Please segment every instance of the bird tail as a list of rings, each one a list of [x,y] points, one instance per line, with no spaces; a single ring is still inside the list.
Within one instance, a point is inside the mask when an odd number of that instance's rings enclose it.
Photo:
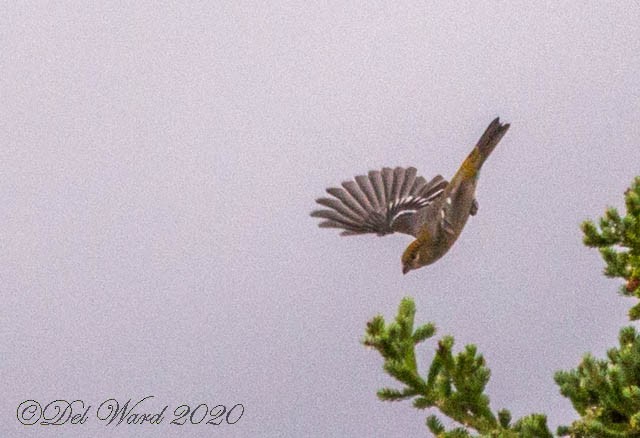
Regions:
[[[466,174],[476,176],[484,162],[492,152],[510,127],[510,124],[501,124],[499,118],[495,118],[489,125],[478,141],[476,145],[463,164],[461,169]]]
[[[491,122],[479,140],[475,147],[478,151],[483,163],[497,145],[509,128],[510,124],[501,124],[498,117]]]

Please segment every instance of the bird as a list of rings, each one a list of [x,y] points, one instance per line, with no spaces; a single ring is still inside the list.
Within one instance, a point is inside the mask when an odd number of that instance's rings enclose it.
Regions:
[[[342,183],[340,187],[332,187],[325,190],[332,197],[322,197],[315,200],[324,208],[311,211],[311,217],[323,219],[318,225],[322,228],[339,228],[343,236],[374,234],[381,236],[394,233],[407,234],[416,238],[407,247],[401,256],[402,274],[434,263],[447,253],[459,237],[469,217],[477,214],[479,206],[475,198],[475,193],[481,167],[510,127],[508,123],[502,124],[498,116],[489,125],[450,181],[438,174],[430,180],[418,175],[415,167],[385,167],[380,170],[369,171],[367,175],[360,175]]]

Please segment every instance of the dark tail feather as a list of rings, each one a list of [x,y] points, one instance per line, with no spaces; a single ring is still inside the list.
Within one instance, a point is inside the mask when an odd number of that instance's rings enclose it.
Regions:
[[[491,122],[479,140],[475,147],[478,152],[480,161],[476,164],[478,169],[495,148],[510,127],[510,124],[500,124],[499,116]]]

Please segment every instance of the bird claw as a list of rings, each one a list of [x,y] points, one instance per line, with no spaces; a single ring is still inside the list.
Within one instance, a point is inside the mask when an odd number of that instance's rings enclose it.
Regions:
[[[473,216],[477,214],[479,207],[478,201],[474,199],[472,205],[470,209],[470,215]]]

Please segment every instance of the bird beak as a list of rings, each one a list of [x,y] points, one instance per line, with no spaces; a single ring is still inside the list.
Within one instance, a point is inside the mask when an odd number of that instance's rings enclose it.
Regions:
[[[402,271],[403,275],[407,274],[411,269],[408,265],[404,265]]]

